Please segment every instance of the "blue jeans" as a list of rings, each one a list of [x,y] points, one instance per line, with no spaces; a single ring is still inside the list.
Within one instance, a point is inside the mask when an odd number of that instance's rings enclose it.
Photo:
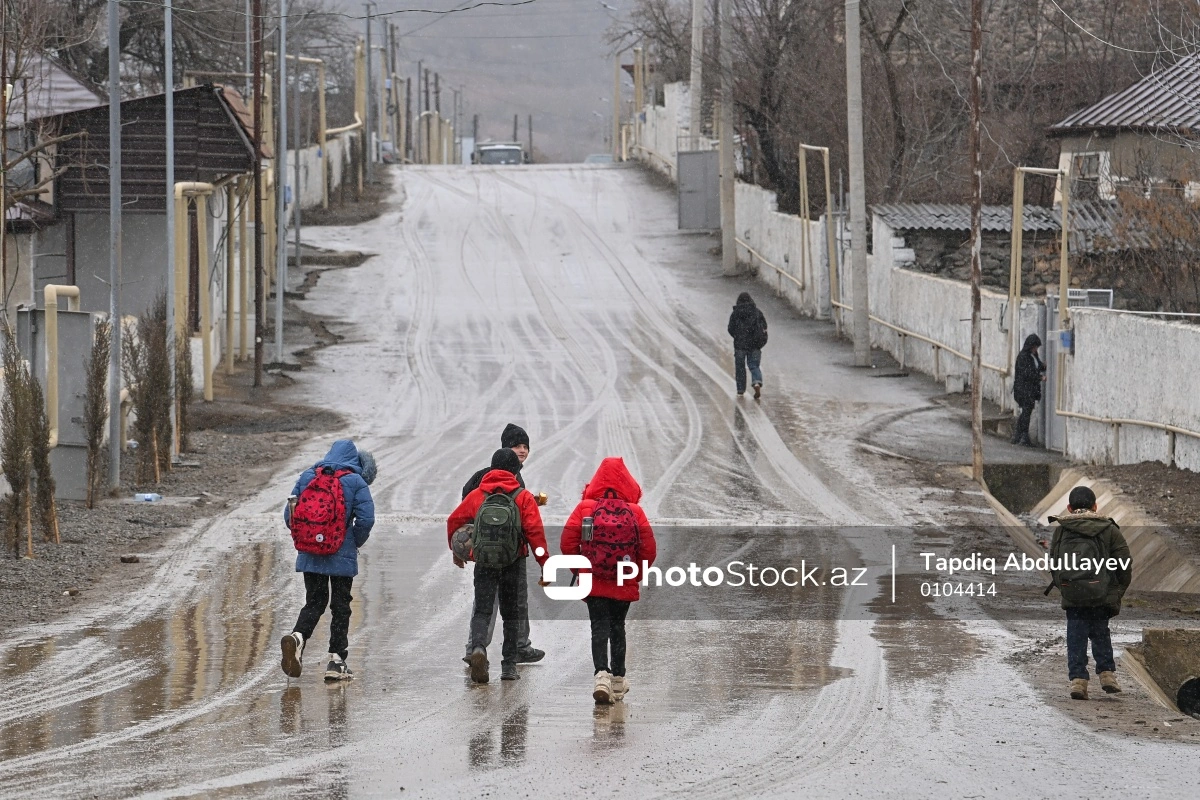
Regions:
[[[1067,624],[1066,634],[1069,677],[1072,680],[1079,678],[1086,680],[1090,677],[1087,668],[1088,658],[1088,644],[1090,640],[1097,673],[1108,671],[1115,671],[1115,662],[1109,627],[1109,612],[1105,607],[1066,608]]]
[[[734,352],[735,366],[735,376],[737,391],[740,395],[746,391],[746,368],[749,367],[752,384],[761,384],[763,380],[760,368],[761,354],[761,349],[745,350],[735,348]]]

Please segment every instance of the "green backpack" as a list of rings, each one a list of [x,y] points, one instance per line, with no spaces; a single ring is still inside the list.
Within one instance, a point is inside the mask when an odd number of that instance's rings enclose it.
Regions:
[[[475,517],[472,538],[472,549],[476,565],[485,568],[502,569],[511,565],[517,560],[524,540],[519,513],[515,498],[523,489],[518,489],[510,494],[500,491],[487,494]]]
[[[1053,572],[1054,581],[1064,601],[1079,607],[1100,606],[1104,604],[1110,588],[1111,578],[1109,570],[1103,569],[1099,571],[1069,568]],[[1055,551],[1050,555],[1055,558],[1074,556],[1078,560],[1089,559],[1091,563],[1109,556],[1098,537],[1086,535],[1063,526]]]

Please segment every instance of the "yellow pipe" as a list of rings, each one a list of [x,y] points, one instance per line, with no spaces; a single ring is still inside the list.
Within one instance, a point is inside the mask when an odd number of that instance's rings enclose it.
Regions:
[[[241,279],[240,283],[239,302],[240,306],[239,323],[240,327],[239,340],[240,358],[244,360],[248,359],[248,325],[249,283],[250,267],[249,263],[250,245],[248,237],[248,218],[253,212],[252,204],[243,202],[242,211],[239,215],[239,240],[241,249],[239,263]],[[249,181],[243,178],[241,182],[241,192],[244,198],[247,194]]]
[[[202,346],[202,359],[204,386],[203,395],[205,402],[211,402],[213,398],[213,390],[211,378],[212,366],[212,352],[211,341],[212,325],[211,318],[212,314],[209,282],[211,278],[211,266],[209,258],[207,235],[207,195],[201,194],[195,198],[197,222],[197,244],[199,267],[198,281],[199,285],[200,327]]]
[[[319,83],[318,100],[318,138],[321,156],[322,204],[322,209],[327,209],[329,205],[329,178],[327,141],[328,137],[326,107],[326,68],[323,60],[315,59],[318,64],[318,79]]]
[[[234,231],[237,205],[236,201],[235,186],[231,183],[226,188],[226,272],[225,289],[226,311],[226,333],[224,347],[225,375],[233,375],[234,345],[234,325],[235,243]]]
[[[53,449],[57,446],[59,434],[58,371],[58,299],[60,295],[68,299],[68,310],[78,311],[80,304],[80,292],[78,286],[58,285],[49,284],[44,287],[44,299],[46,323],[46,344],[47,350],[46,373],[46,398],[49,433],[49,448]]]
[[[357,111],[355,113],[355,122],[351,124],[341,127],[328,129],[326,133],[331,136],[348,132],[362,128],[364,124]]]

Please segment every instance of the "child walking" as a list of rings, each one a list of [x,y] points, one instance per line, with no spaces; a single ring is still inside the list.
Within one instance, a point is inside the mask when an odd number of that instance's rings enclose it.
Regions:
[[[591,592],[585,600],[589,610],[594,677],[593,697],[597,704],[608,704],[622,699],[630,688],[626,673],[626,643],[625,622],[632,602],[638,600],[642,565],[652,565],[656,557],[656,542],[646,515],[638,503],[643,492],[620,458],[610,457],[603,460],[583,492],[583,497],[563,527],[560,544],[562,553],[567,555],[582,554],[591,561]],[[636,566],[632,575],[618,582],[617,564],[621,562],[631,562]]]
[[[331,611],[329,661],[325,674],[325,681],[348,680],[354,676],[347,664],[352,581],[358,572],[358,551],[368,540],[374,521],[374,504],[369,487],[376,475],[375,461],[370,452],[359,450],[351,440],[337,440],[323,459],[301,474],[284,510],[284,519],[291,531],[297,554],[295,570],[303,574],[307,599],[291,632],[281,639],[282,669],[290,678],[301,676],[303,651],[327,605]]]
[[[1088,646],[1090,642],[1096,669],[1103,690],[1107,693],[1120,693],[1108,620],[1120,613],[1123,596],[1132,580],[1132,562],[1129,548],[1116,522],[1097,512],[1097,500],[1092,488],[1077,485],[1069,494],[1067,514],[1049,520],[1057,524],[1049,548],[1052,561],[1060,559],[1060,568],[1051,572],[1061,596],[1061,604],[1066,614],[1066,638],[1071,698],[1089,700]],[[1118,565],[1114,570],[1077,566],[1083,558]]]

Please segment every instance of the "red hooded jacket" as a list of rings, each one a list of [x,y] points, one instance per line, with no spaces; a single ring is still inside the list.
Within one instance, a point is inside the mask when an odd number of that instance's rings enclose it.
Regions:
[[[506,470],[496,469],[488,472],[482,479],[479,487],[471,491],[451,514],[447,522],[448,546],[452,543],[453,533],[464,525],[472,523],[487,494],[498,491],[511,492],[521,489],[514,499],[519,510],[523,536],[528,544],[523,544],[519,554],[523,557],[530,554],[529,545],[533,545],[535,558],[541,566],[549,555],[539,508],[533,495],[522,488],[514,475]],[[542,555],[536,555],[539,547]]]
[[[602,461],[593,477],[584,490],[582,500],[573,511],[563,528],[560,544],[562,554],[579,554],[582,531],[582,521],[585,516],[591,516],[597,500],[603,497],[610,489],[621,499],[629,503],[638,527],[639,542],[637,564],[639,569],[638,574],[619,585],[615,581],[593,574],[590,596],[631,602],[640,599],[641,562],[652,565],[656,557],[656,544],[652,529],[642,508],[637,504],[642,495],[641,488],[628,470],[621,458],[611,457]]]

